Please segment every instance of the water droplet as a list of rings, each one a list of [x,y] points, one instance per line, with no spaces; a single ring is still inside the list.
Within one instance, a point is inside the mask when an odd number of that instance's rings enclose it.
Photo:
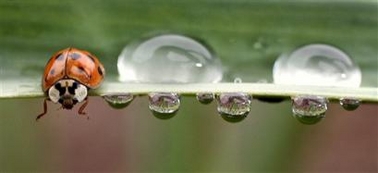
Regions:
[[[112,107],[116,109],[121,109],[126,107],[130,104],[134,97],[132,94],[128,93],[113,93],[115,94],[110,94],[104,95],[102,96],[108,104]]]
[[[255,50],[256,49],[262,49],[263,47],[263,46],[262,42],[255,42],[253,46]]]
[[[318,122],[324,118],[327,110],[327,105],[328,101],[326,98],[318,96],[297,96],[292,99],[292,110],[294,117],[298,119],[301,123],[306,124],[314,124]]]
[[[331,86],[355,87],[359,87],[361,82],[361,72],[357,65],[353,63],[353,62],[347,54],[340,50],[329,45],[321,44],[311,44],[300,48],[291,53],[289,56],[285,55],[281,55],[276,61],[274,65],[273,72],[274,83],[278,84],[301,85]]]
[[[234,83],[242,83],[242,79],[238,77],[234,79]]]
[[[196,94],[196,98],[200,103],[204,104],[208,104],[211,103],[214,99],[214,94],[212,93],[198,93]]]
[[[180,106],[180,98],[178,94],[176,93],[150,93],[148,94],[149,100],[149,107],[150,109],[157,118],[162,119],[168,119],[173,117],[178,110]]]
[[[261,50],[266,49],[268,48],[269,40],[263,37],[260,37],[260,39],[259,37],[253,45],[253,48],[256,50]]]
[[[246,118],[250,111],[252,97],[249,95],[245,93],[222,93],[217,96],[217,102],[218,104],[217,109],[218,113],[222,116],[223,119],[229,122],[239,122]]]
[[[219,82],[222,78],[222,68],[220,60],[211,50],[209,47],[194,39],[181,35],[168,34],[164,35],[160,35],[136,42],[133,43],[125,47],[119,57],[117,65],[120,76],[120,80],[124,82],[157,83],[212,83]]]
[[[340,104],[345,110],[352,111],[357,109],[360,105],[360,100],[356,98],[341,98],[340,100]]]

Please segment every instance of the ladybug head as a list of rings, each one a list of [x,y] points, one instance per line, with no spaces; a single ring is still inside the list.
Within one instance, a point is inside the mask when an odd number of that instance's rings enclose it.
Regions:
[[[72,109],[75,104],[79,102],[82,102],[87,96],[87,88],[83,85],[79,83],[72,79],[62,79],[57,82],[49,89],[48,94],[49,97],[51,101],[55,103],[59,103],[62,105],[63,109]]]
[[[66,94],[68,95],[64,95],[57,101],[62,105],[63,109],[72,109],[73,107],[78,101],[76,99],[75,100],[71,94]]]

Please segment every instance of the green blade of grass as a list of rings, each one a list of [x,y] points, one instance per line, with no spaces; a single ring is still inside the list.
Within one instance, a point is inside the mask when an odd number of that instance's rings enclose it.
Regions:
[[[94,93],[99,95],[116,92],[128,92],[144,94],[155,91],[165,91],[191,94],[202,91],[223,92],[244,91],[255,95],[276,96],[282,96],[286,97],[301,94],[323,95],[332,98],[337,98],[349,96],[368,101],[377,101],[378,79],[377,75],[378,67],[377,57],[378,53],[377,26],[378,27],[376,2],[372,1],[356,2],[358,1],[338,2],[291,1],[283,2],[233,1],[198,0],[192,1],[155,1],[147,3],[141,3],[137,1],[128,1],[114,0],[107,3],[96,1],[63,2],[59,1],[16,1],[0,1],[0,79],[1,89],[0,98],[6,98],[39,97],[43,95],[40,89],[40,81],[45,63],[54,52],[70,46],[88,50],[98,56],[105,66],[108,79],[102,88]],[[237,77],[241,78],[245,84],[236,85],[232,84],[142,85],[121,84],[115,80],[118,76],[116,68],[117,57],[125,45],[146,35],[162,32],[182,33],[201,39],[213,48],[225,68],[224,81],[231,81]],[[252,83],[262,79],[272,82],[272,68],[276,59],[283,53],[287,53],[305,44],[324,43],[336,46],[346,52],[360,68],[362,73],[362,81],[361,88],[350,88],[279,86],[271,84],[264,85]]]

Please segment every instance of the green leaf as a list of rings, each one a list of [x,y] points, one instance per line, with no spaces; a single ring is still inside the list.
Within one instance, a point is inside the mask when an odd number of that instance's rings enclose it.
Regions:
[[[27,1],[17,0],[0,2],[0,98],[43,97],[40,87],[41,76],[45,65],[51,55],[58,50],[71,46],[87,50],[98,56],[105,65],[107,72],[107,79],[102,87],[92,95],[100,95],[117,92],[130,92],[140,94],[156,91],[168,91],[189,94],[206,91],[213,92],[224,92],[243,91],[259,96],[281,96],[286,97],[303,94],[322,95],[335,99],[348,96],[359,98],[365,101],[378,102],[377,56],[378,52],[377,29],[377,10],[375,1],[353,2],[315,2],[311,1],[297,2],[267,2],[198,0],[192,1],[126,1],[117,0],[106,3],[100,1]],[[170,85],[152,84],[124,84],[117,81],[117,72],[116,68],[117,58],[123,47],[132,41],[154,33],[182,33],[199,38],[213,47],[226,69],[224,82],[228,82],[237,77],[243,79],[244,84],[188,84],[182,85],[174,84]],[[326,43],[340,48],[350,55],[359,66],[362,72],[362,88],[354,88],[280,86],[272,84],[252,84],[262,79],[272,82],[272,66],[280,54],[289,52],[302,45],[310,43]]]

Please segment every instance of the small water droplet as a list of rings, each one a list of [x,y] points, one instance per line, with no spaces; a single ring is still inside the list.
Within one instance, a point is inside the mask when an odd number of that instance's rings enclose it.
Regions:
[[[126,107],[130,104],[134,97],[132,94],[128,93],[113,93],[115,94],[110,94],[104,95],[102,96],[108,104],[112,107],[116,109],[121,109]]]
[[[281,55],[276,61],[274,65],[273,72],[274,83],[278,84],[293,85],[304,85],[327,86],[357,87],[359,87],[361,82],[361,72],[357,65],[353,62],[347,54],[340,50],[332,46],[323,44],[311,44],[299,48],[290,54],[289,56],[285,55]]]
[[[214,99],[214,94],[212,93],[198,93],[196,94],[196,98],[200,103],[204,104],[208,104],[211,103]]]
[[[242,83],[242,79],[238,77],[234,79],[234,83]]]
[[[259,37],[253,45],[253,48],[256,50],[260,50],[267,49],[268,47],[269,42],[266,38],[262,37],[260,37],[260,39]]]
[[[340,104],[345,110],[352,111],[357,109],[360,105],[360,100],[356,98],[341,98],[340,100]]]
[[[173,117],[178,110],[180,106],[180,98],[178,94],[176,93],[150,93],[148,94],[149,100],[149,108],[157,118],[162,119],[168,119]]]
[[[325,97],[315,96],[297,96],[292,99],[292,108],[293,116],[301,122],[301,123],[311,125],[311,124],[315,124],[317,123],[325,117],[325,114],[327,110],[327,105],[328,101]]]
[[[218,104],[217,109],[218,113],[222,116],[223,119],[229,122],[239,122],[246,118],[250,111],[252,97],[249,95],[245,93],[222,93],[217,96],[217,102]]]
[[[263,44],[260,42],[255,42],[253,46],[255,50],[256,49],[262,49],[263,48]]]
[[[212,83],[219,82],[222,78],[223,73],[220,59],[212,52],[210,47],[192,38],[182,35],[166,34],[156,36],[143,40],[138,41],[126,46],[119,56],[117,65],[120,76],[120,81],[125,82],[150,83]]]

